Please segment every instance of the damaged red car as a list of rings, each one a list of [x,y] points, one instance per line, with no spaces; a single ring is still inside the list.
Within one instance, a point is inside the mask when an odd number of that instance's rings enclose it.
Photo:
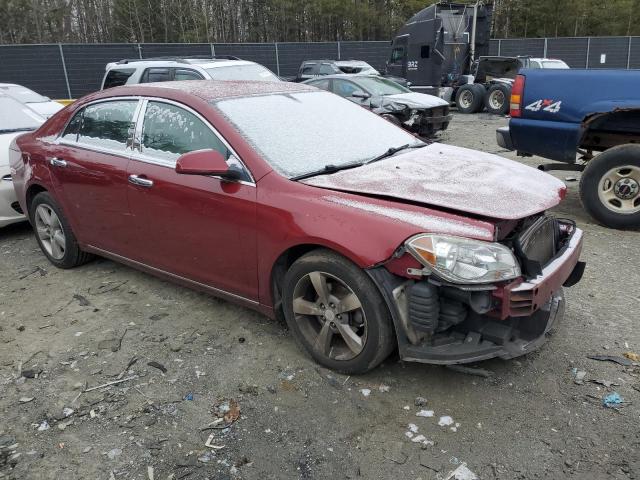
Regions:
[[[486,153],[434,143],[427,144],[376,115],[333,94],[304,85],[288,83],[188,81],[113,88],[83,98],[51,118],[39,130],[18,137],[10,148],[13,181],[21,207],[28,215],[44,255],[56,266],[71,269],[99,255],[249,307],[272,317],[284,316],[294,337],[317,362],[341,372],[358,373],[369,371],[385,359],[396,347],[404,360],[441,364],[471,362],[494,357],[509,358],[528,353],[539,346],[564,313],[563,287],[577,283],[585,266],[579,259],[584,235],[571,220],[556,218],[544,212],[559,203],[565,194],[565,184],[542,172]]]

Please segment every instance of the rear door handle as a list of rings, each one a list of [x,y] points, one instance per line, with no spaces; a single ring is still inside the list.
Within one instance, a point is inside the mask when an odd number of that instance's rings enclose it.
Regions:
[[[67,166],[67,162],[65,160],[55,157],[53,157],[49,159],[50,166],[51,165],[57,167],[65,167]]]
[[[152,180],[136,175],[129,175],[128,180],[131,183],[135,185],[144,187],[148,188],[152,187],[154,182]]]

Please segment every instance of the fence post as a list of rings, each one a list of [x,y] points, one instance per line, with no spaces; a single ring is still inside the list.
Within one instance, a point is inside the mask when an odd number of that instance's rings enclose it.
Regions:
[[[501,41],[503,40],[499,39],[498,40],[498,49],[497,56],[501,56]]]
[[[65,79],[68,96],[69,99],[72,99],[71,91],[70,86],[66,65],[65,59],[63,51],[62,44],[58,43],[61,60]]]
[[[632,37],[630,36],[629,35],[628,44],[627,62],[626,69],[629,70],[630,68],[630,59],[631,53]]]
[[[590,49],[591,37],[588,37],[587,47],[586,56],[586,63],[585,68],[589,69],[589,61]]]
[[[341,60],[341,42],[339,41],[337,41],[337,49],[338,55],[337,59],[340,60]]]
[[[136,44],[137,48],[139,57],[139,59],[141,59],[143,58],[142,53],[142,47],[140,43],[138,43]]]
[[[274,44],[275,48],[276,64],[277,71],[277,75],[280,76],[280,66],[279,57],[278,42],[275,42]]]
[[[544,51],[543,58],[547,58],[548,40],[548,39],[546,36],[544,39]]]
[[[215,57],[215,47],[213,43],[210,43],[210,47],[212,59],[213,58]]]

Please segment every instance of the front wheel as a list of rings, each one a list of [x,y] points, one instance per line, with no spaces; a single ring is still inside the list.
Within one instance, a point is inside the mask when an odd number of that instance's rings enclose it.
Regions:
[[[41,249],[50,262],[60,268],[68,269],[78,266],[90,260],[92,255],[81,251],[75,236],[63,212],[51,195],[47,192],[41,192],[35,196],[29,207],[29,214],[31,222],[36,234],[36,238]]]
[[[373,281],[358,267],[343,257],[331,251],[320,249],[306,254],[294,262],[285,276],[283,290],[283,303],[285,316],[291,332],[304,349],[319,363],[334,370],[348,374],[361,374],[373,369],[389,355],[396,346],[389,310]]]
[[[603,225],[614,228],[631,228],[640,226],[640,145],[628,144],[614,147],[596,156],[590,160],[582,174],[580,185],[580,196],[584,207],[591,216]]]

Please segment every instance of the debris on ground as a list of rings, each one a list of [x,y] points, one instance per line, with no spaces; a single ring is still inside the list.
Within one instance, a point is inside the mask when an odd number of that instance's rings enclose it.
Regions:
[[[634,362],[639,362],[640,364],[640,354],[632,352],[628,351],[630,352],[625,352],[624,351],[623,356],[630,360]]]
[[[167,373],[167,368],[163,365],[158,362],[154,361],[151,361],[146,364],[149,366],[155,368],[159,370],[164,374]]]
[[[588,382],[601,385],[607,388],[611,388],[613,386],[617,386],[620,384],[611,381],[598,379],[592,379]]]
[[[187,393],[183,398],[183,400],[188,401],[193,401],[194,396],[193,395],[192,393]]]
[[[205,446],[207,446],[209,448],[216,450],[220,450],[224,448],[226,446],[222,445],[215,445],[211,443],[215,438],[215,434],[211,434],[208,438],[206,442],[205,441]]]
[[[479,477],[467,467],[465,463],[462,463],[455,469],[447,474],[444,478],[444,480],[479,480]]]
[[[468,367],[460,365],[447,365],[446,368],[453,371],[460,373],[487,378],[493,375],[493,372],[485,369]]]
[[[573,182],[577,181],[577,177],[573,176],[567,176],[566,178],[565,176],[565,181],[569,182]]]
[[[35,397],[21,397],[19,400],[20,403],[28,403],[34,400]]]
[[[613,392],[608,394],[604,397],[602,401],[604,406],[608,408],[617,408],[621,407],[624,401],[622,397],[616,392]]]
[[[389,392],[390,388],[390,386],[383,384],[381,384],[378,388],[379,392],[384,393]]]
[[[602,361],[608,361],[613,362],[619,364],[623,366],[631,366],[633,362],[627,358],[617,356],[601,355],[592,355],[587,357],[588,358],[593,360]]]
[[[450,416],[441,416],[438,423],[439,426],[449,426],[453,424],[454,424],[453,418]]]
[[[415,406],[420,407],[426,406],[427,402],[427,399],[419,396],[415,398],[414,403]]]
[[[122,450],[119,448],[114,448],[107,453],[107,457],[111,460],[115,459],[115,458],[121,454],[122,454]]]
[[[39,425],[37,429],[39,431],[45,431],[49,429],[50,428],[49,424],[47,420],[43,420]]]
[[[434,415],[434,411],[432,410],[421,410],[416,413],[417,418],[418,417],[433,417]]]
[[[255,396],[259,395],[259,389],[258,385],[254,384],[242,383],[238,385],[238,389],[240,393],[247,394]]]
[[[107,387],[118,384],[138,378],[138,375],[134,375],[123,379],[117,380],[100,385],[84,390],[83,394],[84,393],[90,392],[99,389]]]
[[[218,418],[223,420],[227,424],[221,428],[224,428],[228,427],[237,420],[240,416],[241,411],[239,403],[234,399],[219,399],[214,405],[212,409],[212,413]]]
[[[572,372],[574,376],[574,383],[579,385],[583,385],[585,377],[587,372],[582,370],[578,370],[577,368],[573,368]]]
[[[360,389],[360,393],[365,397],[369,397],[371,393],[371,390],[367,388],[362,388],[364,389]]]

